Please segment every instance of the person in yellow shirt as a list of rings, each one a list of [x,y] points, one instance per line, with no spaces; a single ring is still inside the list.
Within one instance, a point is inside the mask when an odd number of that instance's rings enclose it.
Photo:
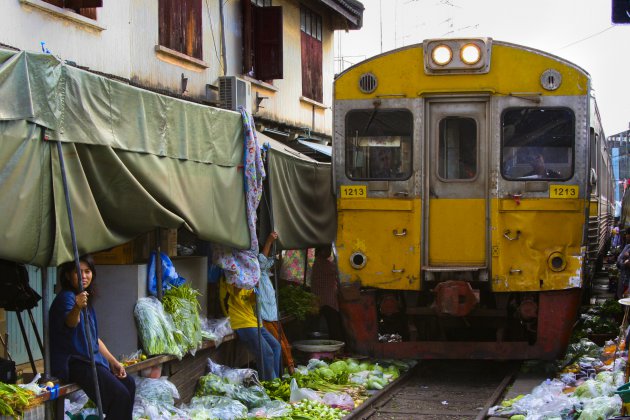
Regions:
[[[239,338],[256,358],[259,375],[263,380],[271,380],[280,376],[281,345],[270,332],[261,326],[260,331],[260,340],[259,342],[258,321],[254,310],[256,303],[254,290],[242,289],[227,283],[223,277],[220,284],[223,310],[230,319],[231,326]]]

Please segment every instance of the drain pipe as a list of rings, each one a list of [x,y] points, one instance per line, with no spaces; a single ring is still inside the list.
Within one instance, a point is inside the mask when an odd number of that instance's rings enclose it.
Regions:
[[[224,14],[224,0],[219,0],[219,11],[220,21],[221,43],[221,52],[223,64],[223,76],[227,76],[227,62],[226,55],[225,34],[225,30],[224,23],[225,19]]]

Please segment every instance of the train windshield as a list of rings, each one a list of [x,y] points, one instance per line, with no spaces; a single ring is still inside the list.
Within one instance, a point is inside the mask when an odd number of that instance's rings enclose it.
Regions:
[[[573,113],[570,109],[562,108],[510,108],[503,112],[502,119],[502,176],[509,180],[528,180],[532,179],[547,180],[567,180],[572,177],[574,166],[573,162],[575,138],[575,118]]]
[[[407,110],[383,110],[375,108],[371,109],[350,111],[347,115],[345,136],[346,142],[346,171],[348,178],[358,180],[401,180],[408,179],[411,175],[413,122],[412,114]]]

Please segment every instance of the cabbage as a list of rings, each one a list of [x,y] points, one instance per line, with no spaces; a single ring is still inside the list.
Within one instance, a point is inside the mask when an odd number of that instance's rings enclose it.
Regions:
[[[329,380],[333,379],[336,375],[336,373],[331,369],[327,367],[321,367],[316,370],[316,371],[319,375],[325,379]]]
[[[609,384],[601,382],[591,379],[589,379],[575,389],[573,396],[577,397],[581,399],[590,399],[602,396],[612,396],[615,389]]]
[[[344,373],[344,372],[348,371],[348,364],[344,361],[340,360],[330,364],[329,368],[336,374]]]

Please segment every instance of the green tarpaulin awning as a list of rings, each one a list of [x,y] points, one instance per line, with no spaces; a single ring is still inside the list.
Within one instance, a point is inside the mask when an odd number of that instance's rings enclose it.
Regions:
[[[54,266],[73,259],[70,235],[55,141],[61,141],[65,160],[80,253],[94,252],[120,244],[156,227],[177,228],[184,226],[202,239],[240,248],[248,248],[250,241],[246,223],[241,163],[243,142],[241,116],[237,113],[203,106],[143,90],[66,65],[52,55],[0,50],[0,241],[0,258],[42,266]]]
[[[264,201],[261,205],[261,222],[264,227],[263,232],[271,230],[269,211],[273,211],[274,228],[279,234],[278,242],[281,249],[302,249],[330,244],[335,240],[336,230],[336,202],[333,194],[331,164],[318,162],[263,134],[258,133],[258,140],[261,145],[269,144],[268,169],[267,175],[270,188],[271,204]]]
[[[238,248],[249,248],[250,240],[247,227],[242,167],[243,132],[240,114],[189,102],[144,90],[68,65],[52,55],[0,49],[0,258],[42,266],[53,266],[74,259],[56,144],[59,140],[62,145],[80,254],[99,251],[118,245],[155,228],[187,228],[201,239]],[[269,172],[276,229],[281,232],[281,246],[286,249],[314,246],[334,241],[336,222],[330,166],[287,154],[276,144],[269,153]]]

